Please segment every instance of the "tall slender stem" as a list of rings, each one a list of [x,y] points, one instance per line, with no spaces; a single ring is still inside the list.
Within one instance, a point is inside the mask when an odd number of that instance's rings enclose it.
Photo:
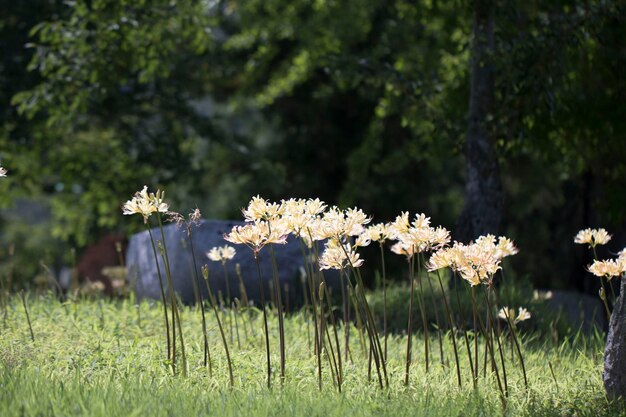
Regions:
[[[451,311],[448,303],[447,298],[444,287],[442,283],[441,277],[438,269],[437,274],[438,280],[442,294],[443,299],[445,308],[447,313],[450,330],[453,346],[455,357],[457,373],[457,377],[459,388],[462,388],[462,383],[460,371],[460,367],[458,354],[456,342],[456,336],[454,332],[454,326]]]
[[[307,259],[306,253],[304,248],[305,244],[302,238],[298,239],[304,265],[305,275],[301,280],[304,302],[304,309],[303,311],[307,334],[307,338],[309,353],[311,350],[311,340],[310,323],[308,315],[309,311],[309,300],[307,288],[307,282],[312,275],[311,271],[311,267]]]
[[[284,318],[282,298],[282,293],[278,273],[278,268],[275,257],[274,249],[273,245],[270,245],[270,253],[272,268],[274,288],[277,305],[277,309],[279,326],[279,338],[280,360],[280,376],[281,386],[284,382],[285,378],[286,354],[284,323]]]
[[[337,355],[336,361],[338,365],[338,369],[339,381],[343,381],[343,371],[341,354],[341,350],[338,333],[336,321],[334,315],[331,310],[331,314],[329,314],[330,319],[333,330],[336,347]],[[329,290],[328,284],[322,271],[318,269],[317,274],[318,272],[319,281],[324,284],[323,292],[326,297],[329,307],[332,306],[332,301]],[[317,245],[313,245],[313,251],[315,259],[317,264],[319,264],[319,251]],[[310,229],[306,229],[308,230],[309,238],[313,241]],[[321,334],[320,337],[324,337]],[[319,296],[322,297],[321,293]]]
[[[474,343],[474,373],[476,380],[479,376],[478,363],[479,362],[478,355],[478,327],[479,329],[478,322],[479,318],[477,308],[474,302],[472,303],[473,311],[473,321]],[[475,290],[473,286],[471,289],[472,301],[475,295]]]
[[[423,326],[424,330],[425,350],[426,372],[430,371],[429,370],[429,336],[428,321],[426,313],[426,308],[423,293],[423,289],[422,280],[420,274],[421,270],[420,263],[420,259],[421,258],[417,257],[417,270],[415,274],[419,285],[419,289],[418,293],[419,297],[419,305],[422,318]]]
[[[224,310],[224,316],[228,318],[228,322],[230,338],[231,345],[234,341],[233,323],[232,312],[233,308],[232,307],[232,301],[228,273],[225,260],[222,260],[221,265],[222,263],[223,275],[224,279],[226,288],[226,295],[227,299],[223,304],[228,307],[228,311]]]
[[[471,351],[471,349],[466,327],[462,319],[461,318],[460,322],[464,337],[470,368],[472,375],[472,380],[474,389],[478,388],[477,387],[477,376],[474,371],[473,361]],[[459,314],[463,317],[463,312],[461,306],[458,288],[459,284],[458,285],[458,281],[455,286],[455,290],[457,306]],[[456,272],[453,279],[457,280]]]
[[[260,265],[257,251],[254,251],[254,256],[257,268],[259,284],[259,288],[261,301],[261,307],[263,311],[264,328],[265,342],[266,347],[267,369],[267,387],[271,389],[271,363],[270,352],[269,337],[267,317],[265,302],[264,287],[263,279],[261,273]]]
[[[439,315],[437,307],[435,303],[434,290],[430,279],[427,272],[425,272],[424,275],[426,281],[427,281],[431,295],[431,303],[435,317],[435,321],[437,328],[437,332],[438,340],[440,355],[440,361],[442,368],[444,365],[444,354],[442,338],[442,327],[439,319]],[[420,253],[419,255],[422,261],[422,265],[425,265],[425,259],[423,253]]]
[[[480,329],[486,339],[487,349],[491,359],[492,367],[495,373],[497,382],[501,395],[501,399],[504,405],[506,403],[504,391],[495,359],[495,355],[493,351],[493,347],[490,342],[490,338],[479,315],[476,315]],[[475,312],[477,308],[476,305],[475,294],[474,287],[472,287],[471,295],[472,303]]]
[[[345,361],[348,362],[349,352],[349,334],[350,330],[349,321],[349,301],[346,295],[346,284],[344,280],[344,268],[341,268],[340,273],[340,279],[342,302],[343,323],[344,327],[344,349]],[[346,279],[348,279],[346,272]]]
[[[525,366],[525,364],[521,350],[520,344],[517,338],[515,325],[509,315],[509,311],[505,311],[505,315],[508,323],[512,338],[516,347],[522,370],[525,386],[528,389],[528,384]]]
[[[35,338],[33,330],[29,312],[25,295],[23,289],[20,293],[23,306],[27,320],[27,322],[30,334],[31,340],[33,343],[35,340]]]
[[[217,303],[213,295],[209,282],[208,271],[208,267],[205,266],[204,270],[204,277],[208,295],[209,295],[209,300],[211,304],[217,321],[226,355],[228,364],[230,380],[231,389],[234,385],[234,379],[233,375],[232,362],[229,351],[228,345],[221,321],[219,316],[219,312],[217,308]]]
[[[383,241],[379,242],[379,247],[381,256],[382,272],[383,300],[383,325],[384,347],[384,359],[386,363],[388,359],[388,340],[387,317],[387,302],[386,279],[386,272],[384,251],[383,246]]]
[[[504,386],[505,395],[508,396],[508,384],[506,371],[505,360],[500,340],[500,335],[498,331],[497,332],[497,327],[492,324],[493,332],[495,335],[499,353],[500,358],[502,365],[502,370]],[[494,323],[495,321],[493,314],[493,307],[489,298],[489,293],[488,295],[489,288],[485,288],[484,294],[487,304],[488,311],[489,317],[491,322]]]
[[[178,324],[179,332],[179,338],[181,345],[181,352],[183,371],[183,375],[187,377],[187,364],[184,341],[180,316],[176,295],[174,289],[171,272],[166,240],[161,219],[160,212],[157,211],[157,218],[162,239],[163,251],[163,257],[166,275],[170,289],[170,294],[173,313],[173,328]]]
[[[204,349],[204,365],[205,367],[209,366],[209,372],[212,377],[212,365],[210,349],[208,339],[203,297],[200,288],[200,279],[198,270],[193,242],[191,225],[187,224],[187,234],[192,260],[195,283],[195,287],[197,290],[196,295],[197,295],[200,307],[202,322],[202,326]]]
[[[351,262],[351,267],[356,277],[362,306],[365,311],[368,332],[372,340],[373,348],[373,355],[379,376],[380,380],[380,373],[382,368],[382,374],[387,388],[389,387],[389,383],[386,364],[382,359],[383,350],[380,341],[375,320],[366,298],[363,281],[359,269],[354,267]]]
[[[163,284],[162,276],[157,255],[157,252],[155,243],[150,226],[146,222],[146,225],[149,235],[154,257],[156,267],[160,290],[162,303],[163,305],[164,319],[166,327],[167,347],[167,359],[171,361],[171,352],[170,329],[167,307],[167,303],[164,289]]]
[[[359,269],[354,266],[344,244],[343,244],[339,238],[339,242],[358,284],[360,300],[365,311],[367,322],[367,329],[374,343],[374,349],[373,354],[377,367],[377,372],[380,373],[381,369],[384,376],[385,386],[389,388],[389,381],[385,361],[381,360],[379,362],[378,358],[382,358],[383,351],[377,329],[376,322],[370,308],[365,294],[363,281]]]
[[[322,389],[322,373],[321,350],[321,338],[319,335],[319,329],[317,324],[318,312],[318,303],[317,298],[315,294],[315,285],[313,281],[313,276],[308,277],[308,281],[311,299],[312,310],[313,314],[314,328],[314,350],[317,357],[318,377],[318,381],[320,392]]]
[[[606,312],[607,316],[607,322],[610,321],[611,315],[607,300],[608,295],[606,292],[604,282],[602,278],[603,277],[600,277],[601,289],[602,294],[601,298],[605,307]],[[597,253],[595,248],[595,244],[591,245],[594,257],[594,260],[598,261],[598,258]],[[613,291],[613,301],[615,301],[615,295]],[[609,284],[610,286],[610,283],[607,278],[608,285]],[[611,285],[611,290],[614,291],[612,287]]]
[[[408,387],[410,370],[411,360],[411,352],[412,330],[413,305],[414,301],[414,287],[413,270],[412,266],[413,260],[409,261],[409,269],[410,291],[409,310],[408,314],[407,327],[407,344],[406,351],[405,374],[405,378],[404,383]]]

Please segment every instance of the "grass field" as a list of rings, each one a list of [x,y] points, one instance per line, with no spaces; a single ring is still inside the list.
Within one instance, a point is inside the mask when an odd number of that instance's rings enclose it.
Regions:
[[[389,388],[380,389],[374,376],[368,381],[367,356],[359,341],[359,332],[353,328],[351,335],[351,358],[344,365],[343,391],[339,394],[330,374],[327,357],[323,361],[323,388],[318,389],[317,362],[311,342],[312,329],[303,313],[288,315],[285,321],[286,347],[286,378],[282,388],[278,374],[278,319],[270,313],[273,378],[272,389],[266,387],[266,365],[261,313],[256,309],[238,314],[239,344],[235,329],[231,338],[228,312],[223,313],[234,367],[234,388],[230,388],[225,355],[214,316],[207,310],[212,372],[203,366],[203,342],[199,309],[185,308],[181,314],[188,364],[188,376],[174,375],[166,359],[166,347],[162,311],[159,303],[143,302],[137,306],[130,300],[111,301],[91,299],[60,302],[51,295],[31,295],[26,299],[32,328],[31,334],[21,297],[14,296],[0,315],[0,416],[245,416],[412,416],[523,415],[592,416],[625,414],[622,405],[608,403],[604,396],[601,377],[604,342],[601,337],[576,337],[556,344],[527,336],[523,345],[529,384],[525,389],[517,358],[503,339],[510,392],[504,407],[489,367],[483,377],[481,356],[481,375],[474,390],[467,356],[460,354],[463,388],[458,388],[450,335],[444,335],[444,362],[441,366],[436,339],[431,333],[431,367],[426,374],[424,363],[423,336],[415,335],[413,342],[413,361],[409,386],[403,386],[406,336],[396,335],[389,338]],[[465,350],[464,339],[460,336],[455,341]]]

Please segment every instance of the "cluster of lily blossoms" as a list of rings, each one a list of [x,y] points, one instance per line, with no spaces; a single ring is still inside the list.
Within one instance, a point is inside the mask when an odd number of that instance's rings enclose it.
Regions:
[[[359,245],[364,246],[367,242],[362,239],[351,246],[350,237],[358,237],[364,232],[366,224],[371,220],[359,209],[350,209],[343,211],[334,206],[327,210],[327,205],[318,199],[295,199],[283,200],[279,203],[274,203],[257,196],[252,198],[247,208],[242,210],[245,221],[250,224],[235,227],[223,237],[231,243],[247,245],[257,255],[262,248],[268,244],[285,244],[289,233],[302,239],[310,248],[314,241],[327,240],[325,249],[319,260],[320,269],[334,268],[339,269],[351,265],[358,268],[363,262],[353,248]]]
[[[498,315],[499,318],[504,320],[513,322],[515,324],[527,320],[531,318],[531,313],[525,308],[519,307],[517,316],[515,315],[515,311],[513,308],[509,308],[505,306],[499,310]]]
[[[618,257],[615,259],[610,259],[601,261],[595,260],[593,264],[588,268],[590,272],[596,276],[601,277],[605,277],[610,280],[611,278],[626,274],[626,248],[618,253]]]
[[[402,212],[393,222],[388,224],[386,228],[390,238],[398,241],[391,247],[391,251],[397,254],[406,256],[410,258],[416,254],[440,249],[447,245],[450,241],[450,233],[444,228],[440,226],[435,228],[430,225],[430,218],[423,214],[416,214],[413,221],[409,222],[409,212]]]
[[[3,167],[0,166],[0,177],[6,177],[7,175],[7,170]]]
[[[218,262],[222,262],[223,265],[227,260],[232,260],[236,254],[236,250],[231,246],[225,245],[221,247],[213,247],[210,251],[205,254],[211,261]]]
[[[603,228],[597,229],[592,229],[588,228],[579,231],[575,237],[574,242],[578,244],[589,244],[592,248],[598,245],[603,245],[609,242],[612,236]]]
[[[434,253],[427,264],[427,270],[432,271],[449,267],[473,286],[483,283],[491,286],[494,274],[502,267],[500,265],[503,258],[516,254],[518,250],[511,240],[502,236],[498,237],[496,242],[496,237],[492,235],[480,236],[474,243],[466,244],[455,242],[453,246],[442,249]]]
[[[601,260],[595,259],[592,265],[588,267],[589,272],[596,276],[605,278],[608,280],[621,275],[626,274],[626,247],[618,253],[618,257],[614,259]],[[593,249],[595,254],[595,247],[599,245],[604,245],[608,243],[612,237],[604,228],[594,229],[587,228],[579,231],[573,241],[578,244],[587,244]]]
[[[397,242],[390,248],[393,252],[410,258],[417,254],[432,251],[434,252],[426,266],[429,271],[450,267],[473,286],[482,283],[490,284],[504,257],[516,254],[518,250],[510,239],[502,236],[497,238],[492,235],[481,236],[475,242],[468,244],[456,242],[448,247],[451,240],[449,231],[440,226],[434,227],[430,225],[430,218],[423,214],[416,214],[411,222],[408,212],[402,212],[393,222],[368,225],[372,219],[359,208],[340,209],[334,206],[328,208],[326,204],[318,199],[288,199],[275,204],[256,195],[242,212],[248,224],[234,227],[224,238],[231,243],[247,245],[256,255],[266,244],[285,244],[289,234],[302,239],[310,248],[315,241],[326,241],[324,249],[319,258],[319,269],[341,269],[361,266],[363,261],[357,252],[357,248],[366,246],[373,242],[383,243],[389,239]]]
[[[141,214],[144,219],[144,223],[148,223],[148,218],[154,213],[169,213],[169,205],[163,202],[164,197],[164,193],[159,190],[155,193],[148,193],[147,186],[144,186],[142,190],[135,193],[131,200],[124,203],[123,208],[123,215]]]

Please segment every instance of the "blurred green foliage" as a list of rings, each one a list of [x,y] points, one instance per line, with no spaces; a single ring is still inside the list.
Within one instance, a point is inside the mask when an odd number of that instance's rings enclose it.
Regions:
[[[0,197],[6,207],[19,196],[45,196],[50,199],[52,237],[81,248],[108,230],[134,231],[140,225],[121,217],[120,204],[143,185],[165,187],[173,208],[183,211],[199,206],[207,217],[239,217],[238,209],[257,193],[272,199],[315,196],[342,205],[357,204],[381,221],[394,217],[400,210],[425,211],[438,223],[451,228],[463,204],[463,153],[469,90],[469,46],[472,30],[472,1],[302,1],[266,0],[228,1],[30,0],[9,4],[0,21],[0,111],[0,159],[12,176]],[[496,114],[486,115],[496,132],[505,196],[503,232],[517,241],[522,250],[514,262],[515,269],[529,274],[535,285],[570,286],[581,265],[573,260],[572,236],[584,225],[623,229],[626,180],[626,109],[621,98],[626,96],[624,5],[617,1],[496,1]],[[13,232],[5,232],[2,238],[6,245]]]

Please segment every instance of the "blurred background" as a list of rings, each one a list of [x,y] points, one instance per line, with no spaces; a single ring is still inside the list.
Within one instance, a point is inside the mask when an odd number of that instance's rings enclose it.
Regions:
[[[453,239],[467,241],[487,231],[513,238],[521,250],[506,272],[539,288],[567,288],[595,294],[599,283],[584,272],[591,256],[586,247],[572,243],[578,229],[603,226],[615,236],[600,257],[611,256],[626,244],[626,5],[620,1],[265,0],[236,1],[186,0],[22,0],[1,2],[0,11],[0,162],[10,173],[0,184],[0,274],[11,274],[15,286],[29,284],[38,276],[71,264],[103,237],[117,232],[127,236],[143,227],[139,219],[121,215],[121,204],[144,185],[165,190],[172,209],[185,213],[198,206],[205,218],[240,219],[240,210],[254,194],[273,200],[292,197],[317,197],[342,207],[358,206],[379,221],[390,221],[402,211],[423,212],[452,231]],[[367,255],[368,277],[373,280],[377,257]],[[391,269],[403,267],[404,259],[397,257]]]

